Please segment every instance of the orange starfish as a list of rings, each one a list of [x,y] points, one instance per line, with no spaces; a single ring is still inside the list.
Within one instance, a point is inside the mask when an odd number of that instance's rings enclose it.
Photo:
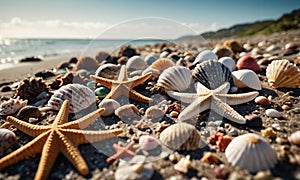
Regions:
[[[84,131],[80,129],[86,127],[97,119],[104,111],[104,109],[99,109],[77,120],[68,123],[69,101],[65,100],[52,125],[33,125],[17,119],[11,116],[6,117],[8,122],[9,122],[23,132],[35,138],[31,141],[17,150],[6,156],[0,159],[0,170],[26,158],[30,157],[41,152],[41,157],[37,172],[36,171],[35,179],[45,179],[47,178],[56,159],[59,153],[62,153],[75,167],[82,175],[87,175],[89,171],[88,167],[76,146],[80,144],[90,143],[99,141],[113,137],[123,132],[123,130],[119,129],[104,131]]]
[[[128,145],[124,147],[116,144],[113,144],[113,147],[116,152],[116,153],[107,159],[106,162],[110,163],[116,160],[117,159],[127,157],[134,157],[136,154],[130,150],[133,148],[133,147],[135,143],[134,141],[131,141]]]
[[[91,78],[97,83],[99,83],[104,86],[112,90],[110,92],[105,98],[106,99],[116,99],[120,96],[123,95],[132,99],[136,101],[147,103],[152,101],[152,99],[142,95],[134,90],[132,89],[142,83],[143,83],[152,76],[152,73],[150,72],[140,77],[135,78],[131,79],[128,79],[127,74],[127,70],[125,65],[123,65],[119,73],[117,80],[113,80],[101,77],[91,75]]]

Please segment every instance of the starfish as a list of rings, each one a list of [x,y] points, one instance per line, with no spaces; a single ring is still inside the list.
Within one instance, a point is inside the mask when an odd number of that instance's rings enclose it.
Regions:
[[[113,144],[113,147],[116,152],[116,153],[107,159],[106,162],[110,163],[111,162],[115,161],[117,159],[127,157],[134,157],[136,154],[132,151],[131,150],[133,147],[135,143],[134,141],[131,141],[128,145],[124,147],[125,146],[116,145],[118,144]]]
[[[190,105],[183,110],[177,118],[182,121],[187,120],[191,118],[208,109],[212,110],[218,114],[232,121],[241,124],[246,124],[246,119],[238,113],[231,107],[228,105],[235,105],[244,103],[252,100],[260,93],[256,92],[252,92],[237,94],[227,94],[230,88],[230,84],[227,82],[224,83],[219,87],[214,90],[210,90],[200,83],[198,82],[196,85],[196,89],[197,93],[182,93],[171,91],[167,92],[169,96],[178,100],[180,100],[185,103],[190,103]]]
[[[142,95],[134,90],[132,89],[142,83],[143,83],[152,76],[152,73],[150,72],[140,77],[135,78],[131,79],[128,79],[127,74],[127,70],[125,65],[123,65],[119,73],[117,80],[113,80],[101,77],[91,75],[91,78],[97,83],[99,83],[104,86],[112,90],[110,92],[105,98],[106,99],[116,99],[120,96],[123,95],[132,99],[140,102],[147,103],[152,101],[152,99]]]
[[[41,157],[35,177],[35,179],[45,179],[47,178],[56,159],[59,153],[62,153],[75,167],[82,175],[87,175],[89,171],[88,167],[80,153],[77,147],[79,144],[83,144],[95,142],[110,138],[123,132],[123,130],[119,129],[103,131],[96,131],[80,130],[86,127],[93,122],[104,112],[103,108],[97,110],[77,120],[68,123],[68,115],[70,102],[66,100],[61,107],[52,125],[35,125],[27,123],[11,116],[6,117],[8,122],[9,122],[23,132],[35,138],[25,145],[8,155],[0,159],[0,170],[18,162],[41,152]]]

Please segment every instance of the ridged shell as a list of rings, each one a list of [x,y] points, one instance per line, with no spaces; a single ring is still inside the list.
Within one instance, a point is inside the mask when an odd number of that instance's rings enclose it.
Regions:
[[[0,129],[0,155],[1,155],[7,152],[8,148],[9,149],[17,143],[17,139],[15,133],[7,129],[1,128]]]
[[[275,60],[270,64],[269,64],[266,70],[266,76],[268,80],[269,85],[275,88],[285,87],[288,88],[296,88],[300,86],[300,72],[299,68],[298,68],[287,60]]]
[[[205,86],[210,89],[214,89],[218,87],[224,83],[225,82],[229,82],[232,84],[233,84],[233,80],[231,72],[227,67],[219,62],[212,60],[208,60],[197,65],[194,69],[192,73],[194,78],[198,81]]]
[[[114,64],[109,63],[102,65],[96,70],[95,75],[96,76],[112,79],[115,79],[117,75],[120,70],[121,66],[116,65]]]
[[[177,123],[179,124],[174,124],[170,126],[161,132],[160,137],[160,141],[165,145],[174,150],[194,150],[199,148],[200,146],[201,141],[201,137],[196,128],[193,126],[189,124],[185,123]]]
[[[223,57],[221,58],[217,61],[223,64],[231,71],[232,71],[236,69],[236,65],[234,60],[230,57]]]
[[[194,65],[200,63],[210,60],[217,60],[218,58],[215,53],[209,50],[205,50],[203,51],[202,51],[198,54],[193,63]]]
[[[96,71],[99,65],[97,61],[94,58],[86,56],[84,57],[82,57],[76,64],[74,68],[74,70],[85,69],[89,71]]]
[[[234,81],[235,86],[239,88],[243,88],[248,87],[256,90],[260,90],[262,89],[261,82],[258,77],[256,73],[254,71],[246,69],[243,70],[233,71],[232,74]]]
[[[225,155],[228,160],[232,165],[240,167],[242,169],[246,169],[249,171],[254,173],[258,171],[268,170],[274,167],[277,161],[276,153],[271,147],[268,141],[261,137],[252,133],[241,135],[233,139],[227,147],[225,151]]]
[[[160,58],[162,59],[159,59],[153,63],[150,67],[157,70],[161,73],[166,69],[170,67],[175,66],[175,64],[172,60],[164,58]]]
[[[157,80],[157,85],[163,87],[167,91],[174,90],[179,91],[183,91],[187,89],[190,85],[192,81],[192,74],[190,70],[182,66],[174,66],[165,70],[159,77],[158,82]]]
[[[296,145],[300,145],[300,131],[299,130],[291,134],[288,138],[289,142]]]
[[[98,107],[99,108],[105,108],[105,110],[103,114],[101,115],[103,116],[107,116],[112,115],[115,111],[116,109],[120,107],[120,105],[116,100],[110,99],[103,99],[100,103]]]
[[[18,97],[15,99],[11,98],[8,100],[2,103],[1,102],[0,109],[0,115],[8,115],[13,114],[15,113],[23,107],[27,105],[28,100],[22,100]]]
[[[135,55],[137,56],[133,56],[129,58],[126,64],[126,68],[130,71],[135,70],[142,70],[146,69],[148,65],[147,64],[142,58],[142,57]]]
[[[80,84],[69,84],[64,86],[63,86],[57,90],[55,92],[51,97],[49,101],[48,102],[47,106],[54,110],[59,110],[61,106],[65,100],[69,100],[70,104],[70,107],[69,112],[72,113],[76,113],[88,107],[96,102],[96,98],[94,93],[92,90],[85,86]]]
[[[33,78],[33,77],[29,79],[25,79],[18,85],[15,96],[13,97],[18,97],[18,95],[21,99],[25,99],[28,100],[29,105],[30,104],[34,102],[37,95],[44,91],[48,92],[49,90],[49,88],[45,82],[42,78]]]

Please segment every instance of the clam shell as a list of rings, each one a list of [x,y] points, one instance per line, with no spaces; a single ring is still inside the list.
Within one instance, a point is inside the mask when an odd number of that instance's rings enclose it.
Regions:
[[[128,104],[124,105],[116,109],[115,113],[116,115],[117,116],[122,120],[126,122],[127,119],[135,118],[139,118],[140,117],[139,113],[140,115],[138,108],[133,104]]]
[[[85,56],[86,57],[82,57],[76,64],[74,68],[75,72],[76,71],[80,69],[85,69],[89,71],[96,71],[99,65],[97,61],[96,59],[95,61],[95,59],[91,57]]]
[[[139,145],[141,149],[146,150],[151,150],[156,148],[159,144],[158,145],[158,140],[155,138],[151,136],[147,135],[144,135],[140,137],[139,140]]]
[[[266,76],[268,80],[269,85],[275,88],[285,87],[288,88],[296,88],[300,86],[300,72],[299,68],[298,68],[287,60],[274,60],[268,66],[266,70]]]
[[[289,142],[296,145],[300,145],[300,130],[297,131],[291,134],[288,138]]]
[[[192,73],[194,78],[198,81],[205,86],[210,89],[214,89],[218,87],[224,83],[225,82],[229,82],[232,84],[233,84],[233,80],[232,78],[231,71],[224,65],[219,62],[212,60],[208,60],[197,65],[194,69]]]
[[[199,148],[200,146],[201,141],[201,137],[196,128],[193,126],[189,124],[185,123],[177,123],[179,124],[174,124],[170,126],[161,132],[160,137],[160,141],[165,145],[174,150],[194,150]]]
[[[227,159],[232,165],[240,167],[241,169],[245,169],[249,171],[254,173],[258,171],[268,170],[274,167],[277,161],[276,153],[271,147],[268,141],[261,137],[252,133],[241,135],[233,139],[227,147],[225,151],[225,155]]]
[[[166,69],[170,67],[175,66],[175,64],[172,60],[164,58],[160,58],[162,59],[159,59],[153,63],[150,67],[157,70],[161,73]]]
[[[120,70],[121,66],[116,65],[114,64],[109,63],[102,65],[100,67],[99,66],[95,73],[95,77],[96,76],[112,79],[116,79],[114,78],[118,75],[117,74]]]
[[[126,68],[130,71],[138,70],[142,70],[146,69],[148,65],[147,64],[142,58],[142,57],[135,55],[137,56],[131,56],[133,57],[129,58],[126,64]]]
[[[21,108],[18,113],[16,117],[23,120],[28,120],[30,118],[41,117],[43,115],[39,108],[34,106],[26,106],[22,108]]]
[[[61,106],[65,100],[69,100],[70,104],[69,112],[72,113],[76,113],[90,106],[96,102],[96,97],[93,91],[87,87],[83,85],[79,84],[70,84],[63,86],[57,90],[53,94],[48,102],[47,106],[54,110],[59,110]]]
[[[152,106],[148,108],[147,109],[145,113],[145,116],[150,119],[162,118],[165,114],[165,112],[161,109],[155,106]]]
[[[203,51],[202,51],[198,54],[193,63],[194,65],[205,61],[212,60],[217,60],[218,58],[215,53],[209,50],[205,50]]]
[[[101,108],[105,108],[105,110],[103,114],[101,115],[104,116],[108,116],[114,114],[115,110],[119,108],[121,106],[116,100],[110,99],[103,99],[100,103],[98,107],[99,109]]]
[[[0,115],[8,115],[13,114],[20,110],[23,107],[27,105],[28,100],[23,100],[25,101],[21,100],[18,96],[16,99],[11,98],[8,100],[2,103],[1,102],[0,109]]]
[[[223,57],[221,58],[217,61],[223,64],[231,71],[232,71],[236,69],[236,65],[234,60],[230,57]]]
[[[232,74],[234,81],[235,86],[239,88],[243,88],[248,87],[256,90],[260,90],[262,89],[261,82],[258,77],[256,73],[254,71],[246,69],[243,70],[233,71]]]
[[[15,133],[7,129],[1,128],[0,129],[0,154],[6,153],[8,149],[15,145],[17,143],[17,139]]]
[[[174,90],[179,91],[183,91],[187,89],[190,85],[192,81],[192,74],[190,70],[184,67],[180,66],[174,66],[165,70],[159,77],[158,82],[157,80],[157,85],[165,88],[166,91]]]

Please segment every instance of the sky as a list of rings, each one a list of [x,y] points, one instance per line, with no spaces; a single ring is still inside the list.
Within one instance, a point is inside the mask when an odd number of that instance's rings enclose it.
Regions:
[[[190,34],[198,34],[209,31],[214,31],[222,28],[226,28],[239,23],[253,22],[258,20],[275,19],[279,18],[282,14],[291,12],[292,10],[300,8],[300,0],[249,0],[245,1],[239,0],[178,0],[153,0],[149,1],[143,0],[0,0],[0,38],[10,37],[21,38],[126,38],[134,38],[151,37],[171,39]]]

